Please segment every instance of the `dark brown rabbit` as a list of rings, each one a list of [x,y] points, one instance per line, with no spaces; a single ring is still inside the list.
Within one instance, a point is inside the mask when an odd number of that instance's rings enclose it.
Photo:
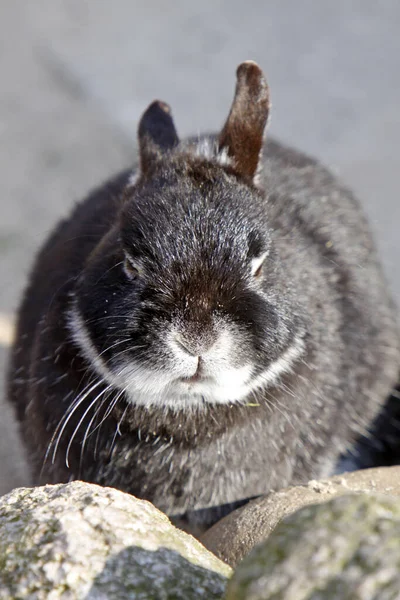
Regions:
[[[395,315],[365,218],[351,192],[313,159],[270,140],[264,145],[264,131],[269,115],[269,91],[260,67],[249,61],[238,66],[236,91],[230,114],[220,134],[180,142],[168,106],[160,101],[150,105],[139,123],[140,167],[121,174],[92,193],[56,229],[38,256],[20,310],[9,376],[9,397],[16,407],[36,482],[61,482],[77,478],[115,487],[149,500],[171,516],[188,515],[207,524],[248,497],[331,473],[339,456],[368,427],[396,383],[400,362],[399,339]]]

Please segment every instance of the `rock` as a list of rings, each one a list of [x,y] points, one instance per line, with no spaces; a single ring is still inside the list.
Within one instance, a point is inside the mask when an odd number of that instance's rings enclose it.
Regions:
[[[267,538],[281,519],[306,505],[321,503],[332,498],[353,492],[366,493],[377,492],[394,496],[400,496],[400,467],[381,468],[369,469],[335,476],[326,480],[310,481],[307,485],[291,487],[255,500],[251,502],[244,507],[233,512],[210,528],[199,540],[217,556],[233,567],[256,545]]]
[[[60,485],[17,489],[0,499],[0,599],[63,600],[140,600],[221,599],[232,570],[202,547],[198,541],[172,526],[167,517],[148,502],[139,500],[119,491],[81,482]]]
[[[242,562],[228,585],[226,600],[398,600],[400,596],[400,504],[397,498],[353,494],[334,499],[321,505],[314,505],[302,509],[282,521],[266,541],[254,549]]]

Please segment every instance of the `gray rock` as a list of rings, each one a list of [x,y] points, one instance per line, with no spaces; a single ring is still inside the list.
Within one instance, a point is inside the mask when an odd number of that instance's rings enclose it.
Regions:
[[[335,476],[325,480],[311,481],[306,485],[290,487],[257,499],[251,502],[242,508],[235,511],[217,523],[200,537],[200,541],[217,556],[233,567],[257,544],[266,539],[282,519],[306,505],[322,503],[336,496],[342,496],[350,492],[387,494],[393,496],[400,496],[400,467],[388,467],[362,470]]]
[[[314,505],[302,509],[279,524],[267,541],[257,547],[242,561],[228,587],[226,600],[398,600],[400,596],[400,504],[397,498],[350,494],[320,505]]]
[[[167,517],[146,501],[141,501],[119,491],[81,482],[74,482],[69,484],[31,488],[19,488],[0,499],[0,600],[31,600],[125,600],[159,600],[221,599],[231,570],[200,545],[195,539],[172,526]]]

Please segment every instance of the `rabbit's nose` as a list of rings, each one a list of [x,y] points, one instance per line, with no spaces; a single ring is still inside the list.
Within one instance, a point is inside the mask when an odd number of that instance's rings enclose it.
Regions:
[[[200,357],[208,352],[212,347],[216,341],[216,336],[212,334],[206,336],[202,336],[177,334],[174,339],[175,342],[179,349],[184,352],[188,355],[194,357]]]

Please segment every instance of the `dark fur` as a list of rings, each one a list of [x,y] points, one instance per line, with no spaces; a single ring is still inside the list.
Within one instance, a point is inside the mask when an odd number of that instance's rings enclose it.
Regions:
[[[241,176],[250,179],[254,176],[257,170],[263,143],[263,134],[268,119],[270,107],[269,91],[265,79],[260,76],[259,67],[255,64],[244,63],[237,68],[237,83],[234,102],[227,120],[219,136],[219,145],[221,149],[225,147],[234,162],[234,166]]]
[[[9,399],[15,404],[37,483],[66,481],[75,478],[113,486],[150,500],[172,516],[200,509],[200,519],[210,523],[219,515],[218,508],[273,489],[329,474],[338,458],[371,423],[397,380],[400,353],[396,319],[365,220],[355,198],[328,171],[306,156],[271,141],[266,144],[259,189],[251,183],[259,163],[230,149],[234,164],[222,167],[217,160],[194,156],[185,144],[180,145],[166,105],[156,103],[141,121],[140,138],[142,175],[134,187],[127,187],[129,173],[123,173],[94,192],[60,223],[38,256],[19,313],[17,333],[9,374]],[[94,409],[88,412],[67,453],[68,441],[101,386],[88,396],[68,423],[53,461],[52,434],[73,400],[90,381],[102,381],[72,339],[67,317],[73,293],[98,351],[110,364],[116,354],[109,346],[129,336],[119,349],[160,370],[171,360],[162,344],[165,327],[177,313],[186,324],[184,334],[196,353],[213,341],[212,314],[235,323],[242,336],[235,358],[240,365],[244,354],[254,363],[254,374],[281,356],[300,332],[306,343],[306,354],[277,384],[239,404],[205,405],[201,410],[189,411],[128,405],[122,396],[110,414],[106,414],[117,392],[113,389],[93,424],[94,433],[83,442]],[[248,260],[270,248],[260,283],[264,299],[248,282]],[[225,125],[219,146],[237,144],[237,124],[246,117],[246,106],[255,95],[250,92],[246,103],[234,106],[234,126]],[[145,275],[129,282],[123,268],[124,248],[142,264]],[[262,140],[268,105],[265,96],[249,138]]]

